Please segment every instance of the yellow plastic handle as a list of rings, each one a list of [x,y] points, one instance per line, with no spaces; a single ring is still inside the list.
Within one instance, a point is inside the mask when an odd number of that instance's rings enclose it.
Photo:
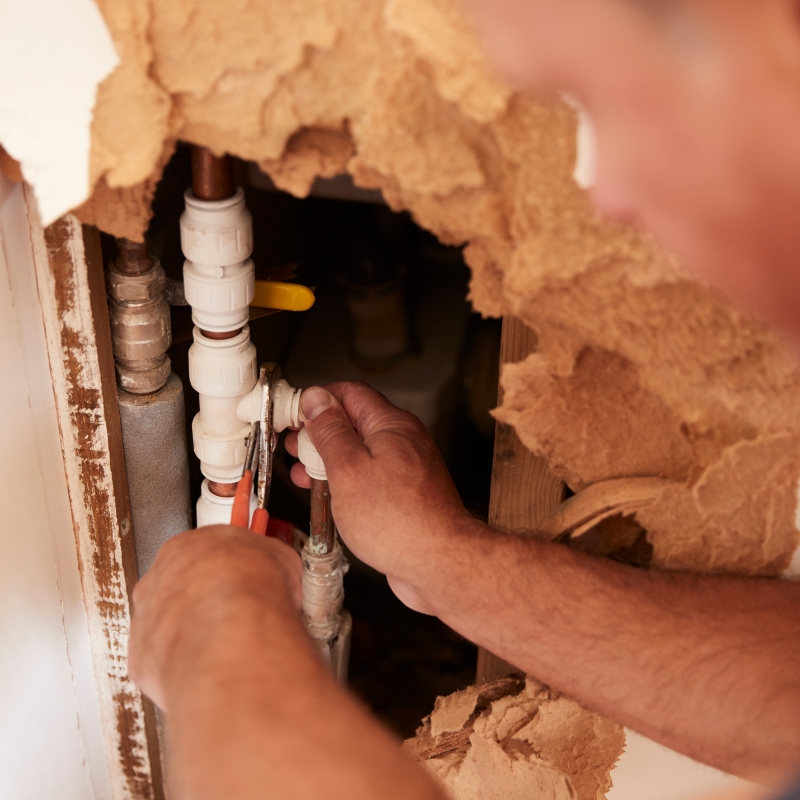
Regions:
[[[302,285],[273,281],[257,281],[255,283],[255,294],[251,306],[262,308],[293,311],[306,311],[314,305],[316,295],[307,287]]]

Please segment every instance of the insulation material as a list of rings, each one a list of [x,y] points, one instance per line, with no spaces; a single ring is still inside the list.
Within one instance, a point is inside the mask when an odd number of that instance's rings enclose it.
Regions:
[[[151,216],[151,205],[157,185],[166,166],[175,149],[175,142],[168,139],[152,174],[143,181],[130,187],[111,188],[105,175],[98,180],[91,197],[73,212],[80,221],[87,224],[95,224],[102,230],[116,237],[141,241]]]
[[[477,310],[490,315],[515,314],[537,331],[540,350],[525,361],[503,369],[505,400],[497,418],[514,426],[529,449],[544,455],[575,490],[614,479],[659,477],[669,484],[661,495],[635,513],[654,548],[653,563],[660,567],[779,575],[789,564],[800,538],[795,522],[800,426],[800,373],[772,331],[736,311],[716,293],[690,280],[644,233],[599,220],[572,176],[576,166],[576,111],[564,102],[537,102],[504,86],[488,69],[456,0],[295,0],[181,1],[99,0],[122,63],[99,89],[93,126],[92,175],[98,182],[95,200],[82,208],[80,217],[105,229],[133,237],[143,229],[152,185],[170,141],[180,138],[258,162],[280,187],[303,197],[316,177],[346,169],[360,187],[380,189],[393,209],[409,209],[417,221],[447,243],[462,244],[473,273],[471,296]]]
[[[527,800],[532,797],[553,800],[601,800],[611,786],[610,772],[623,750],[624,734],[622,728],[583,709],[575,703],[553,693],[533,679],[513,676],[469,688],[449,696],[437,698],[434,710],[404,747],[438,779],[453,800]]]

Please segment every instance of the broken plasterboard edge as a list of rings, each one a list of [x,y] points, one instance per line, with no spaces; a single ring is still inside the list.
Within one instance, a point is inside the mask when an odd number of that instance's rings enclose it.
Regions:
[[[90,193],[89,165],[93,109],[98,86],[120,62],[109,32],[98,8],[92,0],[27,0],[23,3],[4,0],[0,5],[0,145],[20,163],[24,178],[33,187],[43,225],[48,225],[87,199]]]
[[[674,751],[626,728],[625,733],[626,739],[625,750],[611,771],[612,787],[606,796],[607,800],[663,800],[673,800],[678,797],[699,796],[709,793],[733,791],[739,788],[751,786],[747,781],[720,771]]]

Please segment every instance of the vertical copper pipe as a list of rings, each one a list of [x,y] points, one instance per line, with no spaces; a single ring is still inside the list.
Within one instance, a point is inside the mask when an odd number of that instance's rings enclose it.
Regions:
[[[225,155],[220,157],[214,155],[208,148],[193,146],[191,150],[192,190],[195,197],[202,200],[211,201],[224,200],[234,195],[236,190],[234,185],[232,164],[229,156]]]
[[[222,497],[234,497],[239,483],[222,483],[209,480],[208,483],[208,488],[214,495]]]
[[[200,333],[205,337],[212,340],[224,340],[232,338],[240,333],[242,329],[240,328],[235,330],[218,332],[200,329]]]
[[[320,555],[328,553],[332,551],[335,539],[335,526],[331,511],[330,493],[327,481],[311,479],[310,529],[310,548],[315,554]]]
[[[150,271],[154,266],[149,254],[147,242],[137,242],[124,238],[117,238],[116,242],[118,250],[118,257],[114,265],[118,271],[127,275],[141,275]]]

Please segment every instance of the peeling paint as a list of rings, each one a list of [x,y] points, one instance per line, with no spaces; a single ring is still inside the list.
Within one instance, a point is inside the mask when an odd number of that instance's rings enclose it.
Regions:
[[[88,273],[82,228],[77,219],[68,215],[43,231],[29,202],[37,277],[44,314],[49,357],[59,421],[85,603],[89,620],[94,664],[103,721],[114,798],[121,800],[154,800],[155,796],[145,725],[145,711],[141,694],[126,673],[130,612],[113,479],[106,410],[104,406],[100,363],[90,300]]]

